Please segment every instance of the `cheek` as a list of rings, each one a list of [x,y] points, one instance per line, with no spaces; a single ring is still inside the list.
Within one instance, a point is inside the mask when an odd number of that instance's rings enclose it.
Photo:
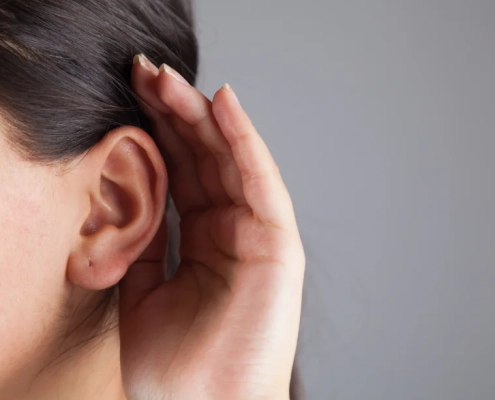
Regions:
[[[57,222],[54,203],[54,191],[29,179],[18,179],[18,185],[8,184],[1,181],[0,205],[0,361],[0,387],[25,369],[29,362],[34,360],[39,352],[35,345],[45,344],[51,328],[55,326],[55,316],[59,314],[57,307],[63,294],[65,271],[62,242],[63,232],[57,232]],[[6,365],[9,369],[1,369]]]
[[[41,260],[40,250],[49,239],[49,233],[41,228],[48,223],[46,212],[40,203],[40,199],[30,198],[21,192],[13,195],[6,194],[0,199],[2,206],[0,214],[0,224],[2,228],[0,232],[0,273],[2,277],[0,281],[0,299],[7,293],[17,290],[29,290],[30,282],[35,282],[42,277],[43,269],[37,265]]]

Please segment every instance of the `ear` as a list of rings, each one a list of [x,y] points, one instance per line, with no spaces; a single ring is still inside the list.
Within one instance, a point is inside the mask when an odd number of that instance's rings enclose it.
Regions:
[[[130,265],[145,251],[161,225],[164,215],[168,182],[165,164],[156,144],[148,134],[137,127],[123,126],[108,132],[103,139],[84,156],[77,165],[77,187],[82,190],[84,212],[81,220],[79,234],[67,262],[67,277],[72,283],[89,290],[103,290],[119,282],[125,274]]]

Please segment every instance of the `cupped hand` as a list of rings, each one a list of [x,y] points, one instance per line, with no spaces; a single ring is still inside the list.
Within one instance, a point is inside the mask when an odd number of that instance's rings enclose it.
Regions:
[[[154,136],[166,163],[171,194],[181,219],[181,261],[174,279],[164,277],[162,262],[152,262],[164,256],[166,225],[162,227],[147,251],[130,268],[120,285],[121,368],[125,391],[129,400],[195,399],[288,399],[290,378],[295,355],[300,318],[305,257],[291,199],[273,157],[229,86],[221,88],[211,101],[170,68],[163,65],[160,71],[147,59],[142,57],[142,63],[136,61],[132,74],[132,87],[141,100],[141,106],[152,122]]]

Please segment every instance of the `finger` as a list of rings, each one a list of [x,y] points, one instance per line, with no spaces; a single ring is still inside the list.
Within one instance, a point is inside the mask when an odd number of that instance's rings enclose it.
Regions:
[[[133,69],[133,80],[134,90],[143,98],[138,101],[142,108],[149,118],[155,119],[157,118],[150,108],[158,110],[163,114],[167,114],[169,120],[178,133],[179,131],[184,141],[189,146],[196,157],[197,170],[199,181],[204,189],[205,194],[212,200],[213,204],[225,204],[231,201],[225,190],[219,176],[218,166],[213,156],[197,137],[194,133],[192,127],[184,122],[181,118],[173,114],[169,107],[162,102],[157,95],[156,78],[158,74],[158,70],[147,58],[140,58],[138,54],[135,58],[135,64],[137,67]],[[176,78],[181,79],[184,83],[188,84],[186,80],[177,73]]]
[[[194,130],[190,125],[177,115],[170,116],[175,131],[179,134],[195,155],[199,180],[206,193],[214,205],[219,205],[232,204],[232,200],[227,193],[222,182],[220,168],[214,156],[198,137]]]
[[[207,193],[202,185],[198,171],[197,160],[189,146],[186,144],[181,136],[177,134],[166,118],[154,111],[152,119],[153,131],[156,137],[155,139],[159,147],[163,152],[163,156],[166,163],[169,176],[169,189],[179,214],[182,217],[185,213],[197,211],[203,211],[211,207],[212,203]]]
[[[189,265],[194,264],[198,264],[204,266],[229,282],[235,272],[233,266],[240,262],[235,255],[235,240],[233,236],[229,236],[227,241],[219,243],[216,239],[219,237],[214,227],[216,221],[212,221],[218,209],[213,209],[199,215],[189,214],[182,219],[180,223],[181,229],[181,239],[180,254],[181,264],[179,271],[184,269],[184,263]],[[230,232],[235,232],[231,225],[226,229]]]
[[[150,120],[152,125],[155,140],[166,162],[169,175],[169,189],[174,200],[179,216],[191,211],[201,211],[211,207],[211,202],[201,183],[194,154],[182,137],[177,134],[171,125],[170,120],[164,112],[164,105],[156,95],[156,67],[146,58],[146,68],[139,62],[135,63],[132,74],[132,87],[141,98],[138,102]]]
[[[244,193],[249,205],[260,220],[280,228],[286,228],[290,222],[294,227],[295,221],[295,216],[290,196],[280,174],[279,169],[269,150],[247,115],[240,105],[236,96],[230,86],[226,85],[214,95],[212,110],[216,119],[226,139],[230,144],[235,161],[240,171]]]
[[[156,92],[156,78],[159,72],[157,67],[141,53],[135,56],[133,60],[134,66],[131,73],[131,87],[138,95],[142,102],[145,102],[148,107],[151,107],[160,112],[167,114],[171,112],[170,108],[160,101],[155,94]]]
[[[232,152],[229,144],[223,135],[213,115],[211,101],[194,87],[184,83],[177,77],[178,73],[169,67],[161,66],[161,72],[157,78],[157,93],[159,100],[169,107],[173,113],[188,124],[190,128],[178,129],[179,133],[186,138],[196,153],[202,158],[207,152],[214,157],[218,165],[218,175],[225,192],[233,202],[239,205],[247,205],[242,186],[240,173],[234,160]],[[207,186],[208,182],[203,182]]]
[[[119,306],[121,314],[126,314],[133,308],[141,303],[152,291],[165,282],[165,268],[163,262],[144,262],[136,262],[130,266],[126,274],[119,283]]]

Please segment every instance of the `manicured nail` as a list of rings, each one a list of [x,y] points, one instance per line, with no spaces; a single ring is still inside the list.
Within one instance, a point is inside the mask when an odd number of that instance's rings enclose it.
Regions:
[[[190,85],[188,81],[177,72],[171,68],[171,67],[164,63],[160,66],[159,71],[159,73],[165,73],[171,76],[177,80],[178,81],[187,85]]]
[[[133,60],[133,64],[135,64],[139,62],[141,66],[146,67],[146,56],[142,53],[140,53],[136,55]]]
[[[237,96],[230,85],[227,83],[226,82],[223,86],[224,89],[232,93],[235,101],[240,107],[240,102]]]

